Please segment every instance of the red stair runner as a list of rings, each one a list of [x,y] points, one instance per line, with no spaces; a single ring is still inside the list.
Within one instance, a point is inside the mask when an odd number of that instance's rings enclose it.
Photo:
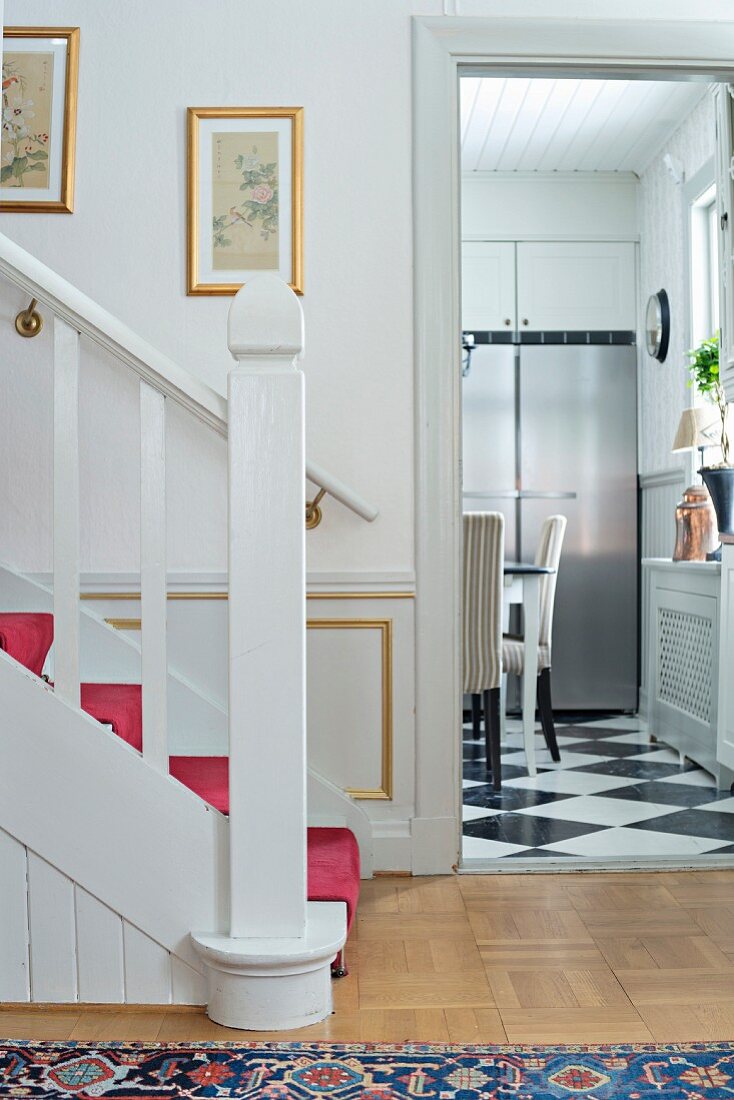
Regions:
[[[81,708],[87,713],[101,723],[111,725],[115,733],[129,745],[142,752],[142,693],[140,684],[120,684],[86,683],[81,685]]]
[[[5,651],[18,662],[40,677],[46,657],[53,641],[53,615],[45,613],[1,613],[0,618],[0,649]]]
[[[169,759],[169,769],[171,776],[193,791],[207,803],[224,814],[229,813],[228,762],[228,757],[172,756]]]
[[[140,684],[106,684],[92,683],[81,685],[81,708],[101,723],[111,725],[115,733],[138,751],[142,751],[142,700]],[[53,642],[53,615],[46,613],[0,613],[0,648],[37,676],[41,675],[44,663]]]
[[[359,849],[355,837],[347,828],[308,828],[308,899],[312,901],[343,901],[347,907],[348,930],[352,925],[359,897],[360,881]],[[115,734],[138,751],[142,751],[142,701],[141,686],[137,684],[81,684],[81,708],[98,721],[111,726]],[[0,613],[0,648],[39,677],[53,640],[53,615],[44,613]],[[226,815],[229,811],[228,757],[171,756],[169,766],[171,775],[213,807]],[[338,973],[345,973],[339,957],[335,964]]]
[[[308,899],[312,901],[342,901],[346,903],[349,930],[356,912],[360,888],[360,869],[359,850],[356,839],[350,830],[343,828],[314,827],[308,829]],[[170,761],[170,774],[215,808],[226,814],[229,810],[228,757],[201,757],[171,756]]]

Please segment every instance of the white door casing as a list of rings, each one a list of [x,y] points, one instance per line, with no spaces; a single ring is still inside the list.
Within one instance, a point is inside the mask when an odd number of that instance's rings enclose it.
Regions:
[[[619,74],[678,79],[695,74],[712,82],[734,79],[734,24],[717,22],[416,17],[413,22],[414,260],[414,316],[416,375],[416,689],[416,816],[413,823],[413,872],[419,874],[447,872],[457,862],[460,846],[460,807],[461,743],[458,730],[461,701],[459,576],[461,527],[460,312],[460,186],[458,120],[458,70],[483,65],[527,71],[536,66],[561,72],[599,76]],[[727,667],[728,648],[721,653],[722,667]]]

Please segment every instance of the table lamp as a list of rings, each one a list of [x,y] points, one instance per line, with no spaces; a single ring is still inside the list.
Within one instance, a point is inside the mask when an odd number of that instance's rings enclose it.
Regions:
[[[703,484],[688,486],[675,510],[676,538],[673,561],[707,561],[716,550],[719,542],[716,516],[707,488]],[[704,466],[704,448],[715,445],[720,434],[718,414],[715,409],[703,406],[683,410],[672,448],[674,453],[698,449],[701,455],[701,465]]]

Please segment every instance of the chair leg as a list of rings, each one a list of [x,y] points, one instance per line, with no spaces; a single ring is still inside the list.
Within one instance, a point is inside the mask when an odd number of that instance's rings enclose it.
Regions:
[[[505,746],[507,733],[506,724],[507,696],[507,673],[503,673],[501,677],[500,688],[500,743]]]
[[[537,698],[543,732],[546,744],[554,761],[560,761],[560,752],[556,737],[552,706],[551,683],[551,668],[545,668],[540,672],[537,682]]]
[[[485,725],[486,755],[488,770],[491,768],[494,790],[501,791],[501,759],[500,736],[500,691],[499,687],[484,692],[484,715]]]
[[[474,740],[480,739],[481,725],[481,694],[477,693],[471,695],[472,713],[472,735]]]

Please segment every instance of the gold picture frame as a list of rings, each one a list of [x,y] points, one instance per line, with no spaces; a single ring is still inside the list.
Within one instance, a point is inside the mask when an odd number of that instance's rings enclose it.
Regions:
[[[296,293],[303,294],[303,107],[192,107],[187,109],[188,153],[187,254],[187,295],[234,295],[253,274],[269,271],[280,274]]]
[[[3,31],[2,105],[3,109],[0,184],[0,211],[18,213],[72,213],[74,200],[75,156],[78,84],[79,28],[63,27],[6,27]],[[7,112],[15,112],[16,119],[6,117]],[[39,43],[36,49],[29,48],[31,43]]]

